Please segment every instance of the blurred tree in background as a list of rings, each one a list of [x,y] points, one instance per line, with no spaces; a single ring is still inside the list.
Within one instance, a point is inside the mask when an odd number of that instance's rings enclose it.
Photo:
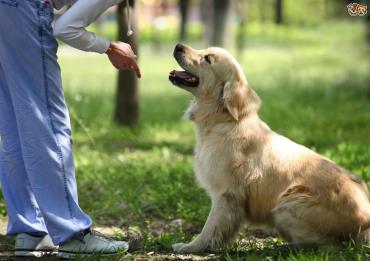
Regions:
[[[213,3],[213,16],[212,14],[213,22],[213,27],[208,29],[212,31],[212,37],[209,45],[223,46],[228,32],[227,25],[227,20],[229,13],[231,5],[232,0],[214,0]]]
[[[368,13],[367,18],[367,37],[370,44],[370,16]]]
[[[114,118],[117,123],[121,125],[132,126],[137,122],[139,115],[138,83],[138,80],[134,72],[130,70],[120,70],[118,75],[118,79],[116,99],[116,103],[115,114]],[[138,55],[138,31],[137,20],[134,16],[135,12],[132,13],[132,29],[134,30],[134,34],[131,36],[127,36],[128,28],[128,21],[127,17],[126,0],[118,6],[117,11],[118,35],[118,40],[130,44],[135,53]],[[129,0],[130,10],[135,11],[135,0]]]
[[[219,46],[223,46],[227,37],[231,35],[227,25],[230,13],[230,9],[234,1],[230,0],[204,0],[201,5],[203,18],[204,30],[205,33],[204,38],[208,45]]]
[[[179,9],[181,17],[180,20],[180,25],[179,40],[181,41],[185,41],[186,39],[187,34],[186,33],[186,29],[188,17],[190,0],[179,0]]]
[[[246,34],[246,26],[248,14],[248,0],[238,0],[237,5],[237,10],[238,26],[236,36],[236,47],[239,54],[239,57],[244,48],[245,48]]]
[[[282,24],[283,22],[283,0],[276,0],[275,15],[275,22],[278,24]]]

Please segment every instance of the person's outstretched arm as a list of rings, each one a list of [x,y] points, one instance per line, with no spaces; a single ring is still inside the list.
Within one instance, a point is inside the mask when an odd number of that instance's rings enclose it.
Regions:
[[[134,70],[138,77],[142,77],[136,61],[136,56],[129,45],[121,42],[111,42],[107,39],[86,30],[85,28],[98,18],[102,13],[112,6],[122,2],[122,0],[79,0],[56,21],[54,28],[54,36],[69,45],[78,49],[89,52],[106,53],[114,67],[118,69],[130,69]]]

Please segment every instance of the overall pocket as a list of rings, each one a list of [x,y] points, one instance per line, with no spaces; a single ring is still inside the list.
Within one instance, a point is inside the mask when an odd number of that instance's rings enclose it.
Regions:
[[[9,5],[7,6],[17,7],[18,5],[18,0],[0,0],[0,4]]]

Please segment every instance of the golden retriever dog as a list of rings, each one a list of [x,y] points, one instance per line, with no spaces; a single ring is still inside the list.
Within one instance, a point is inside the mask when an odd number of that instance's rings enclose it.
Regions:
[[[296,143],[274,132],[259,118],[258,112],[262,102],[249,85],[240,65],[225,49],[211,48],[204,50],[195,50],[179,43],[175,48],[174,56],[184,71],[172,71],[168,79],[175,85],[193,94],[195,98],[186,113],[187,118],[194,122],[196,131],[196,143],[194,169],[198,183],[208,192],[213,203],[207,220],[200,234],[191,243],[178,243],[173,245],[174,251],[183,253],[198,252],[217,249],[234,238],[243,223],[268,226],[274,229],[290,244],[320,244],[350,241],[370,243],[370,199],[367,185],[357,177],[328,159],[303,146]]]

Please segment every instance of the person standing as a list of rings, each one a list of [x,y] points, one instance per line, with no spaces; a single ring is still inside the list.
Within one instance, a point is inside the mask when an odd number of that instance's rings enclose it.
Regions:
[[[62,88],[60,68],[57,61],[58,38],[65,43],[81,50],[106,54],[115,68],[134,70],[138,77],[142,77],[134,53],[129,45],[121,42],[112,42],[84,29],[109,8],[123,0],[0,0],[0,180],[8,214],[8,222],[7,235],[16,235],[15,254],[19,256],[41,256],[58,248],[58,255],[62,257],[71,257],[77,254],[91,254],[95,253],[112,254],[128,249],[128,243],[123,241],[114,241],[92,230],[92,219],[79,207],[74,164],[70,120]],[[59,9],[67,4],[72,6],[52,25],[54,8]]]

